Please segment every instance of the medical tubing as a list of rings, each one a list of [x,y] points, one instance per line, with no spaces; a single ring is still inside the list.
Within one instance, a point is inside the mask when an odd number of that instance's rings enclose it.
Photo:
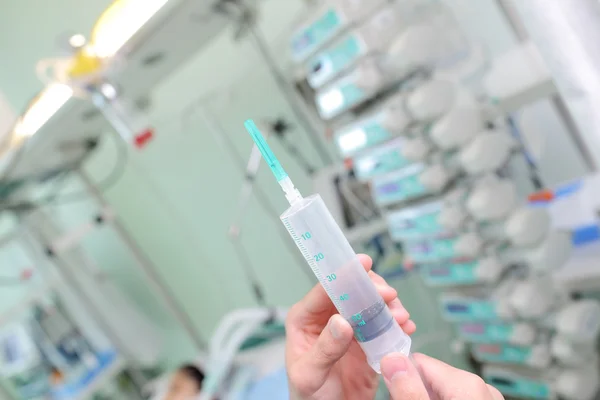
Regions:
[[[273,75],[276,83],[289,105],[292,111],[304,129],[317,153],[324,165],[328,165],[332,163],[332,158],[324,147],[320,138],[317,132],[312,125],[308,118],[297,106],[297,101],[290,92],[288,83],[281,73],[272,57],[262,36],[255,27],[251,26],[249,29],[258,50],[263,59],[267,64]]]
[[[203,105],[200,109],[200,115],[204,122],[208,127],[209,132],[217,142],[224,152],[228,152],[233,158],[242,172],[245,173],[246,169],[245,162],[236,149],[236,147],[227,133],[209,112],[207,106]],[[259,185],[253,185],[253,191],[260,206],[270,216],[275,217],[275,208],[265,193]],[[310,285],[314,284],[314,279],[313,275],[299,264],[297,265],[308,280]],[[290,253],[300,261],[296,251],[288,241],[284,240],[285,245],[289,247]]]

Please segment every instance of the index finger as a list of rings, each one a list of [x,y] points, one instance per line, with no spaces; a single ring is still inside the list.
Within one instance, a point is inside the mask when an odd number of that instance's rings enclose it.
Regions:
[[[470,398],[486,400],[493,400],[496,395],[481,378],[471,373],[453,367],[441,361],[422,354],[413,354],[412,356],[415,364],[427,389],[441,398]]]
[[[325,290],[321,284],[318,284],[312,288],[306,296],[298,303],[300,314],[295,316],[297,317],[304,318],[319,314],[329,310],[334,306]],[[372,266],[372,260],[368,255],[362,254],[358,254],[358,257],[361,263],[367,272],[371,270]]]

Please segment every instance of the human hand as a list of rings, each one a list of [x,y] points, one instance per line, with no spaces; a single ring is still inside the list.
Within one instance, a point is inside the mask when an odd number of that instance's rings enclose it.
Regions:
[[[374,398],[379,382],[378,376],[368,364],[365,356],[359,345],[353,338],[353,330],[349,323],[339,314],[322,286],[318,284],[299,302],[292,307],[288,314],[286,325],[286,365],[292,400],[362,400]],[[396,320],[407,334],[413,334],[416,329],[414,322],[409,319],[409,314],[398,299],[396,290],[389,286],[383,278],[371,271],[372,261],[367,255],[359,255],[359,259],[377,288],[379,293],[387,304]]]
[[[503,396],[498,390],[484,382],[479,376],[453,367],[433,358],[420,354],[412,354],[411,359],[399,353],[395,353],[382,358],[381,367],[385,382],[390,392],[392,400],[504,400]]]

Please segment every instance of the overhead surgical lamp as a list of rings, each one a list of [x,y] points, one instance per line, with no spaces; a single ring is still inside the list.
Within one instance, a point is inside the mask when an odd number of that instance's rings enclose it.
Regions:
[[[94,27],[88,44],[82,34],[76,34],[69,39],[69,44],[78,52],[65,63],[69,71],[59,71],[68,78],[84,80],[97,74],[102,68],[106,59],[113,57],[150,19],[154,15],[166,4],[169,0],[116,0],[103,12]],[[40,93],[27,110],[20,118],[14,130],[11,145],[19,145],[23,139],[34,135],[74,94],[74,89],[65,82],[60,83],[51,83]]]
[[[104,12],[98,20],[92,31],[90,39],[90,45],[97,57],[102,58],[108,58],[114,56],[133,36],[138,31],[169,1],[167,0],[116,0]]]
[[[36,97],[27,110],[18,120],[13,132],[13,143],[18,142],[35,134],[73,95],[73,91],[68,85],[56,83],[48,86]]]

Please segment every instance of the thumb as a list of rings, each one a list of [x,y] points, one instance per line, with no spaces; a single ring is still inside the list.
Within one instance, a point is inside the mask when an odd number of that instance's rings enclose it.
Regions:
[[[430,398],[418,371],[409,358],[400,353],[392,353],[381,360],[381,370],[387,387],[393,400],[429,400]]]
[[[334,314],[330,319],[327,325],[318,338],[316,342],[309,351],[301,357],[288,373],[298,378],[293,380],[295,388],[305,396],[309,396],[313,394],[322,387],[328,377],[330,370],[342,356],[344,356],[348,350],[353,338],[353,330],[349,323],[342,317],[338,314]]]

